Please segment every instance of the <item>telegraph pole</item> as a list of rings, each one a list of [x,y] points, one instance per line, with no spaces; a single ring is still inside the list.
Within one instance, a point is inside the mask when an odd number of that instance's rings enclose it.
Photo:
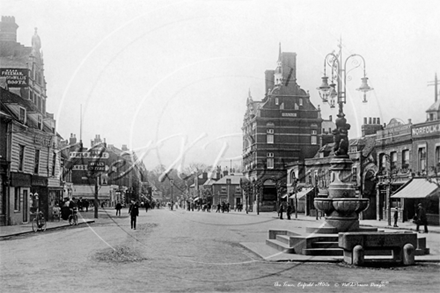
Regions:
[[[434,86],[435,94],[435,102],[437,102],[438,98],[438,93],[439,95],[438,87],[439,83],[438,81],[437,74],[436,72],[434,81],[429,82],[428,85],[429,86]]]
[[[94,218],[97,219],[98,217],[98,205],[99,207],[98,200],[98,179],[99,175],[95,175],[95,184],[94,201],[94,207],[95,205],[94,212]]]

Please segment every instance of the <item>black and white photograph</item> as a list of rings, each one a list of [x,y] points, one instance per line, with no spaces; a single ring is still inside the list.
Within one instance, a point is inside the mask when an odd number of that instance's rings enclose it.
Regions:
[[[436,292],[440,286],[440,43],[439,0],[389,0],[354,1],[295,0],[0,0],[0,292],[67,292]]]

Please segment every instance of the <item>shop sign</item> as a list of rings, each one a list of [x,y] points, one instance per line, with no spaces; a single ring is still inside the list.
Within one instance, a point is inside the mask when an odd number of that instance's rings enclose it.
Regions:
[[[109,153],[107,152],[96,151],[92,150],[93,151],[81,152],[70,152],[70,158],[77,158],[96,159],[108,159],[109,157]]]
[[[428,126],[416,127],[412,129],[412,133],[414,136],[425,135],[429,135],[431,134],[440,132],[440,122],[439,124],[429,125]]]
[[[32,176],[31,180],[32,184],[32,186],[47,186],[48,181],[46,177],[36,176]]]
[[[389,137],[406,134],[410,134],[410,124],[405,124],[407,125],[399,125],[392,127],[388,127],[384,129],[385,130],[378,132],[382,134],[382,137]]]
[[[100,161],[93,161],[88,163],[88,170],[92,172],[101,172],[105,171],[106,167],[104,162]]]
[[[6,68],[1,68],[0,71],[0,77],[5,78],[6,78],[6,83],[8,87],[27,87],[29,86],[28,75],[29,70],[28,69]]]
[[[11,185],[15,187],[30,187],[31,185],[31,176],[28,174],[19,173],[11,172]]]

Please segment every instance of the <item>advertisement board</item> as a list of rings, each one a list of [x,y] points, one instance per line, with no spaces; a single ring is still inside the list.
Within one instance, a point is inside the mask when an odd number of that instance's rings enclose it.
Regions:
[[[2,78],[6,78],[6,83],[8,87],[27,87],[29,86],[29,82],[28,75],[29,69],[6,68],[0,68],[0,77]]]

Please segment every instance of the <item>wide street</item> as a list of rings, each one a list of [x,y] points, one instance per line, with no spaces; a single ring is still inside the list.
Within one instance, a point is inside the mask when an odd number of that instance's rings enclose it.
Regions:
[[[304,262],[277,262],[264,260],[241,245],[242,242],[264,242],[268,230],[281,222],[272,216],[240,213],[190,212],[179,209],[172,212],[168,209],[140,210],[137,229],[131,230],[126,208],[122,210],[122,217],[113,217],[114,210],[108,209],[108,216],[101,212],[98,220],[89,226],[85,225],[19,236],[0,242],[1,264],[1,292],[211,292],[215,291],[226,292],[369,292],[434,292],[438,286],[439,264],[422,263],[409,267],[379,268],[357,268],[340,263]],[[285,220],[282,225],[299,228],[306,222]],[[92,218],[94,213],[90,212],[82,215]]]

